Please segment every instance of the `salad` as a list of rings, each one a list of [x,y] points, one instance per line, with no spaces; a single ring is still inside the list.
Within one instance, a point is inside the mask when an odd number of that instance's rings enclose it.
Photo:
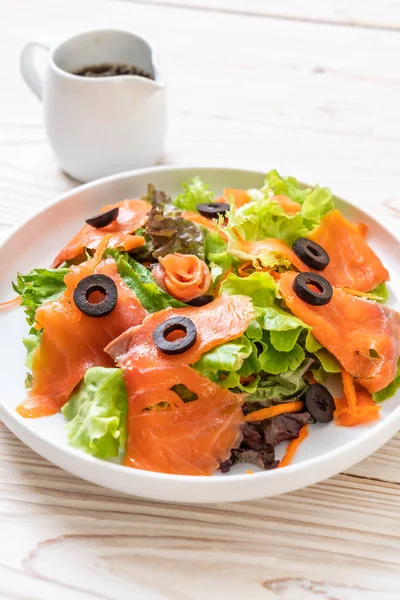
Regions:
[[[62,411],[69,445],[98,458],[123,462],[126,467],[183,475],[209,475],[218,470],[224,473],[240,462],[252,469],[274,469],[287,465],[315,423],[349,427],[360,426],[379,419],[381,402],[393,395],[400,384],[400,315],[386,304],[389,273],[367,242],[368,228],[362,223],[350,223],[335,207],[334,197],[328,188],[304,188],[294,179],[270,170],[261,189],[225,189],[219,198],[197,177],[183,185],[182,192],[175,198],[149,184],[147,195],[103,207],[97,215],[88,218],[74,238],[57,254],[50,268],[37,268],[26,274],[19,273],[13,285],[18,297],[15,302],[24,307],[30,330],[23,342],[27,351],[26,397],[16,409],[23,418],[46,417]],[[334,398],[325,383],[332,376],[342,381],[342,392]],[[276,446],[289,441],[283,460],[276,460]]]

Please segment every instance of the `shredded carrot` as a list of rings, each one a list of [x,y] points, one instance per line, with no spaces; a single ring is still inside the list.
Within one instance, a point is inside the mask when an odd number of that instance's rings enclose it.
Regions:
[[[253,381],[254,381],[255,377],[254,375],[250,375],[246,377],[240,377],[240,383],[242,384],[249,383]]]
[[[306,423],[301,429],[297,438],[290,441],[285,454],[277,467],[280,468],[286,466],[290,463],[294,456],[298,448],[301,443],[308,435],[308,426]]]
[[[317,382],[314,377],[311,371],[308,371],[306,374],[306,378],[309,384],[311,385],[317,383]]]
[[[341,371],[343,386],[344,395],[347,401],[349,410],[349,414],[355,418],[357,411],[357,398],[354,383],[353,377],[345,371],[343,367],[341,367]]]
[[[248,273],[246,273],[246,269],[253,266],[253,261],[248,261],[244,263],[238,268],[238,272],[239,276],[243,278],[248,276]]]
[[[334,398],[336,408],[334,414],[335,422],[340,426],[351,427],[379,419],[380,405],[375,403],[370,393],[366,390],[359,387],[355,386],[355,391],[357,404],[356,408],[355,415],[350,413],[350,409],[347,397],[339,398]]]
[[[21,297],[19,295],[11,300],[1,303],[0,304],[0,311],[2,310],[6,310],[13,307],[18,306],[20,306]]]
[[[347,293],[358,297],[363,297],[370,298],[371,296],[371,294],[366,292],[363,292],[346,287],[341,288]]]
[[[101,262],[103,255],[104,251],[107,249],[109,241],[112,236],[111,234],[106,234],[102,239],[92,259],[93,263],[93,268],[94,268]]]
[[[233,269],[231,268],[229,268],[221,277],[221,278],[216,287],[213,294],[215,299],[218,296],[220,291],[221,285],[226,278],[232,273]]]
[[[245,416],[245,421],[252,422],[266,419],[286,413],[302,411],[304,404],[302,401],[293,401],[291,402],[284,403],[261,409],[253,412]]]
[[[254,474],[254,471],[249,469],[245,471],[245,474]]]

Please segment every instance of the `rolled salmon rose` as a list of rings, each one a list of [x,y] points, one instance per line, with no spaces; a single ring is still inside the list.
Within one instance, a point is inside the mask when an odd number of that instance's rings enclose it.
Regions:
[[[152,274],[158,285],[175,298],[184,302],[188,302],[199,296],[206,294],[211,284],[211,275],[209,269],[204,261],[193,255],[186,255],[178,253],[173,253],[159,259],[159,264],[153,269]]]

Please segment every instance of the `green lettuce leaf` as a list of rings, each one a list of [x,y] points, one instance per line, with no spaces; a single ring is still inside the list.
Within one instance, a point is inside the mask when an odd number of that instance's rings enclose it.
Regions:
[[[93,367],[88,369],[80,386],[72,395],[61,411],[68,422],[65,428],[70,445],[89,454],[103,459],[116,457],[125,449],[126,433],[127,396],[122,370],[114,368]]]
[[[27,352],[25,360],[25,365],[28,369],[32,369],[34,355],[37,349],[40,345],[42,332],[38,330],[34,330],[37,332],[26,337],[22,341],[25,347]]]
[[[194,366],[199,372],[214,371],[212,372],[227,371],[238,371],[242,366],[245,359],[251,355],[253,348],[252,342],[244,336],[216,347],[202,355],[199,361]]]
[[[291,400],[296,397],[300,396],[308,386],[304,376],[312,364],[312,360],[307,359],[295,370],[291,370],[275,375],[266,375],[262,377],[255,391],[247,396],[246,401],[249,403],[256,402],[265,407]]]
[[[325,381],[328,375],[334,373],[341,373],[340,364],[336,357],[320,344],[317,339],[313,336],[311,332],[308,332],[305,341],[305,347],[308,352],[318,359],[320,367],[314,367],[313,372],[314,376],[317,381]]]
[[[325,214],[334,208],[333,196],[329,188],[321,188],[317,185],[313,191],[305,198],[302,207],[301,214],[304,218],[305,223],[308,228],[311,229],[318,225]]]
[[[302,347],[296,343],[291,350],[286,352],[277,350],[273,345],[270,339],[270,334],[266,331],[261,342],[262,350],[258,357],[261,369],[261,370],[271,374],[277,374],[291,370],[296,370],[305,359],[305,353]]]
[[[305,236],[310,230],[305,226],[303,216],[299,213],[292,215],[286,214],[282,207],[265,195],[260,199],[254,200],[237,209],[232,207],[229,213],[228,224],[226,231],[228,235],[233,235],[238,234],[244,239],[250,241],[262,240],[268,238],[277,238],[285,241],[291,246],[297,238]]]
[[[399,359],[397,373],[395,379],[385,388],[379,391],[372,394],[373,400],[380,403],[392,397],[400,387],[400,361]]]
[[[207,264],[209,265],[213,281],[215,283],[219,276],[224,274],[230,269],[232,269],[239,263],[232,255],[227,252],[227,243],[223,241],[217,232],[204,231],[205,235],[205,259]]]
[[[18,273],[16,282],[13,283],[13,288],[21,297],[21,306],[24,306],[28,324],[31,326],[35,323],[35,315],[38,307],[47,302],[57,299],[62,292],[66,289],[64,282],[64,278],[69,271],[69,268],[59,268],[57,269],[34,269],[27,274]]]
[[[105,252],[104,256],[111,256],[116,262],[119,274],[128,287],[133,290],[144,308],[151,313],[170,307],[185,307],[186,305],[175,299],[157,285],[147,268],[124,253],[120,253],[114,249],[109,248]]]
[[[301,204],[303,204],[308,195],[312,192],[312,188],[305,188],[301,187],[298,181],[293,177],[281,177],[279,173],[275,170],[272,170],[267,173],[264,186],[261,190],[265,193],[270,191],[270,195],[283,195],[287,196],[292,200]]]
[[[147,261],[154,262],[153,255],[154,248],[152,239],[147,233],[146,228],[140,228],[136,231],[136,235],[144,237],[145,241],[144,245],[140,247],[133,249],[129,251],[129,256],[139,262],[143,262]]]
[[[151,239],[154,247],[153,256],[155,258],[163,257],[169,254],[177,252],[179,253],[196,255],[203,260],[205,259],[205,235],[202,229],[194,223],[184,218],[164,214],[158,207],[153,207],[148,216],[146,232]]]
[[[269,273],[260,271],[262,272],[255,272],[245,278],[241,278],[234,274],[230,274],[223,282],[221,286],[221,293],[232,295],[245,295],[250,297],[253,303],[254,307],[268,307],[272,306],[275,300],[277,292],[277,286],[275,281]]]
[[[197,212],[197,204],[213,202],[214,198],[213,192],[209,190],[209,186],[203,183],[199,177],[194,177],[189,183],[183,182],[182,186],[185,190],[175,198],[174,203],[176,207],[182,210],[193,211]]]
[[[380,303],[384,303],[388,300],[389,296],[389,291],[385,282],[384,282],[380,284],[375,288],[368,293],[369,299]]]

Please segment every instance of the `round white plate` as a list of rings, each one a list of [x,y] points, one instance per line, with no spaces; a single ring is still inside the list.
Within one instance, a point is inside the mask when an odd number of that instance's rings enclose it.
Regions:
[[[25,354],[21,341],[28,329],[22,308],[0,313],[0,368],[1,380],[0,417],[11,431],[32,449],[53,463],[74,474],[97,484],[130,494],[156,500],[199,503],[238,501],[276,495],[298,489],[327,478],[359,462],[385,443],[400,427],[400,394],[382,404],[381,420],[373,424],[351,428],[338,427],[333,423],[326,425],[318,424],[311,427],[309,436],[301,445],[292,464],[285,468],[251,474],[235,471],[225,475],[217,474],[211,477],[178,476],[141,471],[98,460],[68,447],[64,430],[64,417],[60,414],[35,420],[23,419],[14,410],[24,396]],[[101,206],[126,198],[139,196],[145,193],[149,182],[173,195],[180,191],[182,182],[198,174],[218,194],[224,187],[241,188],[261,187],[265,175],[257,172],[211,168],[161,167],[120,174],[79,187],[61,197],[14,230],[0,247],[0,279],[1,301],[13,297],[10,284],[17,272],[26,272],[35,267],[47,267],[62,247],[82,225],[85,218],[96,213]],[[349,203],[338,199],[337,206],[350,220],[366,222],[370,229],[370,242],[391,273],[390,304],[395,307],[400,296],[400,281],[396,274],[400,252],[400,242],[373,218]]]

